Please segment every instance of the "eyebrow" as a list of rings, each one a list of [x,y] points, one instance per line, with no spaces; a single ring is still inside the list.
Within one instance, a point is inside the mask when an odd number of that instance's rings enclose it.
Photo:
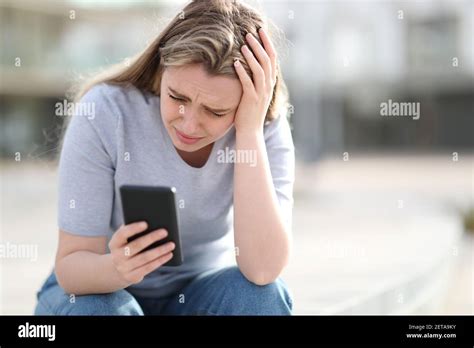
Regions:
[[[179,92],[168,86],[169,91],[175,95],[175,96],[179,97],[188,101],[190,101],[192,100],[188,97]],[[205,105],[201,105],[205,108],[213,112],[220,113],[226,113],[232,110],[232,108],[224,109],[217,109],[209,107]]]

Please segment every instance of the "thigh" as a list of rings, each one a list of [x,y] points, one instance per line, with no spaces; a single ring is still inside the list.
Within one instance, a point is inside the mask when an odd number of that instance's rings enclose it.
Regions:
[[[143,315],[143,311],[134,297],[126,290],[122,290],[107,294],[78,295],[68,294],[60,287],[56,280],[54,272],[52,272],[37,295],[38,302],[35,311],[35,315]]]
[[[174,300],[175,296],[173,295],[168,297],[158,298],[150,298],[135,296],[135,298],[140,305],[143,311],[145,316],[155,316],[165,314],[163,309],[167,304],[167,303]]]
[[[247,280],[236,266],[205,272],[197,277],[186,286],[174,299],[170,301],[164,309],[164,314],[173,315],[290,315],[292,308],[292,299],[289,291],[283,280],[279,279],[272,283],[264,286],[257,285]]]

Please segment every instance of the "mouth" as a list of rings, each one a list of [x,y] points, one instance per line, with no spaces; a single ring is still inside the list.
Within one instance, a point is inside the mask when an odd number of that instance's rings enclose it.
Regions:
[[[175,128],[174,129],[175,131],[177,136],[180,141],[186,144],[193,144],[200,140],[204,138],[205,137],[195,137],[189,136],[179,131]]]

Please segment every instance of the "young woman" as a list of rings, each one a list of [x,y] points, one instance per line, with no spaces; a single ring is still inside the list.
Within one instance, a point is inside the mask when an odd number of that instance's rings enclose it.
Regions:
[[[178,14],[149,47],[130,64],[106,77],[101,77],[84,89],[79,102],[94,105],[94,117],[73,116],[66,131],[59,164],[59,197],[58,206],[59,242],[54,270],[38,293],[37,315],[141,315],[146,314],[291,315],[292,301],[288,289],[279,276],[289,260],[291,241],[292,192],[294,179],[294,148],[285,109],[287,98],[274,47],[268,33],[268,24],[257,11],[236,1],[214,1],[192,1]],[[123,225],[119,187],[124,184],[176,186],[184,263],[177,267],[161,266],[172,257],[174,246],[172,242],[142,253],[138,253],[152,243],[165,237],[167,232],[161,229],[128,243],[127,238],[146,229],[146,222]],[[233,151],[234,157],[222,155]]]

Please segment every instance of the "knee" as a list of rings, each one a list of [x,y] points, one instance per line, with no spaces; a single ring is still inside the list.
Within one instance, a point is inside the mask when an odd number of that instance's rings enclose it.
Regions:
[[[131,294],[124,290],[120,290],[113,293],[105,294],[79,295],[67,294],[59,285],[55,285],[43,293],[39,295],[37,308],[34,314],[65,315],[103,315],[107,316],[118,315],[145,315],[137,301]]]
[[[288,287],[284,281],[280,278],[269,284],[261,286],[250,282],[241,272],[237,267],[231,267],[226,273],[228,287],[227,285],[226,289],[231,292],[234,299],[239,299],[233,303],[244,309],[245,307],[247,313],[241,314],[274,315],[290,315],[293,307],[293,299]]]
[[[120,290],[113,293],[105,294],[81,295],[69,299],[69,303],[59,315],[103,315],[107,316],[124,315],[124,316],[131,315],[144,315],[144,314],[140,306],[136,300],[131,294],[124,290]]]

